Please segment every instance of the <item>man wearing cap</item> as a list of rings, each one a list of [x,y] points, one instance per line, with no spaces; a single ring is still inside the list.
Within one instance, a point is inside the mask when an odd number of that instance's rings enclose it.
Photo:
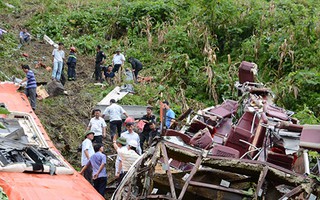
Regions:
[[[120,105],[116,104],[116,103],[115,99],[111,99],[110,102],[110,106],[107,107],[103,113],[103,115],[108,115],[109,117],[110,124],[110,128],[111,140],[113,140],[113,138],[116,133],[116,131],[118,132],[118,136],[120,136],[121,132],[122,120],[122,114],[126,116],[127,119],[129,117],[126,112]]]
[[[119,148],[119,146],[115,143],[117,143],[116,140],[113,140],[113,145],[115,149],[120,157],[123,171],[123,173],[120,173],[119,179],[120,183],[121,181],[124,176],[128,171],[133,164],[139,157],[138,153],[137,152],[138,143],[134,140],[127,142],[127,148]]]
[[[94,153],[94,150],[92,145],[92,141],[94,137],[94,132],[90,131],[87,131],[85,134],[85,139],[82,143],[82,149],[81,160],[81,164],[82,168],[87,164],[90,158]],[[92,168],[93,167],[89,166],[83,171],[84,178],[85,177],[88,182],[92,183]]]
[[[120,48],[119,50],[118,48],[116,51],[116,54],[114,54],[112,62],[113,71],[114,73],[119,71],[120,67],[124,65],[125,58],[123,54],[119,52],[121,52]]]
[[[175,115],[174,111],[170,108],[169,103],[166,99],[164,102],[163,100],[163,109],[165,109],[166,113],[166,120],[165,122],[166,128],[169,128],[172,122],[174,121]]]
[[[91,156],[88,162],[82,169],[79,173],[84,174],[85,171],[89,166],[92,167],[92,172],[91,176],[93,177],[93,184],[95,189],[103,196],[104,196],[107,182],[106,162],[106,156],[107,155],[103,154],[104,148],[102,144],[96,144],[94,147],[94,149],[95,153]]]
[[[137,152],[140,156],[142,152],[140,145],[140,139],[139,135],[135,132],[133,130],[134,123],[132,122],[128,122],[126,125],[126,127],[127,131],[126,131],[122,133],[121,132],[121,137],[126,138],[127,144],[128,145],[131,140],[133,140],[137,142],[137,144],[139,144],[137,148],[136,146]]]
[[[93,111],[94,115],[93,119],[92,117],[87,127],[87,131],[89,130],[95,133],[94,136],[94,140],[92,140],[96,143],[101,143],[102,145],[102,138],[105,138],[106,136],[106,125],[105,121],[101,116],[101,110],[99,109],[94,109]]]
[[[123,173],[121,158],[118,154],[115,162],[115,176],[118,180],[119,178],[121,173]],[[127,149],[126,144],[126,138],[120,137],[118,139],[117,137],[116,143],[120,150]],[[119,181],[118,183],[120,183]]]

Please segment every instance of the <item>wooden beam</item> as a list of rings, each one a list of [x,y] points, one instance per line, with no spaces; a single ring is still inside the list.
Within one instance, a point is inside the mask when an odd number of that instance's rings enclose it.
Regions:
[[[255,195],[255,199],[258,199],[260,191],[261,188],[264,182],[264,181],[269,169],[268,166],[265,166],[261,172],[259,177],[256,189]]]
[[[186,191],[189,184],[189,183],[194,175],[197,171],[201,163],[202,159],[202,154],[199,154],[195,164],[189,175],[189,176],[186,181],[180,193],[178,200],[182,200],[183,197]]]
[[[149,195],[146,197],[140,197],[136,199],[165,199],[172,200],[176,200],[176,198],[174,198],[164,195]]]
[[[246,191],[236,189],[232,188],[228,188],[220,186],[209,184],[195,181],[191,181],[190,180],[189,185],[201,187],[205,187],[207,188],[219,190],[238,194],[245,196],[252,196],[251,194]]]
[[[296,187],[284,195],[278,200],[282,200],[287,199],[290,197],[292,197],[292,196],[297,194],[301,192],[303,188],[302,189],[302,185],[300,185]]]
[[[168,176],[170,187],[171,192],[171,196],[175,199],[176,199],[176,195],[175,188],[173,181],[173,179],[170,168],[169,161],[167,160],[169,160],[165,145],[162,142],[161,145],[161,149],[164,160],[164,162],[168,168],[166,171],[166,172]]]

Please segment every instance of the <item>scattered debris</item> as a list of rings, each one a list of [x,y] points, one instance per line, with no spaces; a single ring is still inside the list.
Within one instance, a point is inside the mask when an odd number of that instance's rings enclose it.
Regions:
[[[305,175],[310,173],[307,151],[309,149],[320,151],[319,139],[320,135],[320,126],[300,125],[298,120],[293,117],[294,113],[274,105],[272,92],[262,84],[254,82],[257,67],[254,63],[242,62],[239,68],[239,82],[235,84],[241,97],[239,101],[231,100],[225,100],[222,104],[200,110],[196,113],[191,111],[183,115],[195,115],[192,119],[178,130],[172,129],[162,130],[162,137],[155,138],[152,145],[146,153],[142,155],[130,169],[113,195],[112,199],[245,199],[280,199],[299,198],[306,199],[314,194],[320,195],[320,189],[319,182]]]
[[[48,97],[49,97],[49,95],[47,91],[46,90],[43,85],[39,86],[38,86],[36,90],[37,95],[37,99],[40,100],[44,99]]]
[[[107,96],[106,96],[97,104],[98,106],[101,105],[107,106],[110,105],[110,101],[111,99],[115,99],[116,102],[120,100],[129,93],[126,91],[121,91],[121,87],[117,86],[110,92],[109,92]]]
[[[47,90],[49,95],[51,96],[55,96],[64,94],[64,86],[62,85],[63,84],[59,82],[54,80],[54,81],[49,82],[47,85]]]
[[[8,3],[4,3],[4,5],[8,7],[13,9],[14,8],[16,7],[14,6],[13,5]]]

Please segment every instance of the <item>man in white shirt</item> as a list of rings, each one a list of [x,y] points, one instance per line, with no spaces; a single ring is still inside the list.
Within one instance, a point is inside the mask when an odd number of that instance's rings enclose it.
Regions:
[[[91,131],[94,132],[94,137],[93,142],[96,143],[101,143],[102,145],[102,138],[105,138],[106,136],[106,125],[105,121],[101,116],[101,110],[99,109],[95,109],[94,111],[93,109],[94,115],[93,119],[92,117],[87,127],[87,131]]]
[[[117,155],[115,163],[115,177],[118,179],[121,173],[123,173],[122,163],[120,155]],[[127,143],[125,138],[121,137],[119,138],[117,138],[116,143],[120,150],[121,149],[127,149]]]
[[[131,140],[133,140],[137,142],[139,144],[140,144],[140,139],[139,135],[135,132],[133,130],[134,123],[132,122],[128,122],[126,125],[126,127],[127,131],[123,132],[122,134],[121,132],[121,137],[125,138],[127,142],[127,146]],[[136,146],[137,152],[140,156],[142,152],[140,145],[137,146],[139,147],[137,147]]]
[[[116,52],[116,54],[114,54],[112,62],[113,71],[114,73],[119,71],[120,67],[124,66],[125,57],[124,56],[122,53],[119,52],[121,52],[120,49],[117,49]]]
[[[111,99],[110,102],[110,106],[107,107],[103,113],[103,115],[108,115],[109,117],[110,124],[110,128],[111,140],[113,140],[113,138],[117,130],[118,136],[119,138],[121,133],[122,119],[122,114],[126,116],[127,119],[129,117],[126,112],[120,105],[116,104],[116,103],[115,99]]]
[[[53,65],[52,76],[52,80],[55,80],[60,81],[61,76],[63,67],[63,62],[65,58],[65,51],[64,53],[63,48],[64,44],[60,42],[58,48],[55,48],[52,53],[53,59]]]
[[[81,152],[82,150],[81,159],[81,167],[83,168],[88,162],[91,156],[95,153],[93,148],[92,141],[94,137],[94,132],[90,131],[89,131],[85,133],[85,139],[82,143],[82,147]],[[84,176],[88,182],[92,183],[92,167],[88,167],[84,172]]]
[[[132,140],[127,143],[127,148],[118,148],[120,147],[116,144],[116,140],[114,138],[113,143],[113,145],[114,147],[121,159],[121,161],[123,172],[120,173],[119,179],[119,183],[120,183],[125,174],[126,174],[135,161],[140,157],[136,151],[136,150],[139,145],[138,144],[135,140]]]

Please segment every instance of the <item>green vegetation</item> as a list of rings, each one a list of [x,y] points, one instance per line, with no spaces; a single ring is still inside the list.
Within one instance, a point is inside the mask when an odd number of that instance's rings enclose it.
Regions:
[[[0,188],[0,200],[8,200],[8,199],[7,195],[6,195],[1,187]]]

